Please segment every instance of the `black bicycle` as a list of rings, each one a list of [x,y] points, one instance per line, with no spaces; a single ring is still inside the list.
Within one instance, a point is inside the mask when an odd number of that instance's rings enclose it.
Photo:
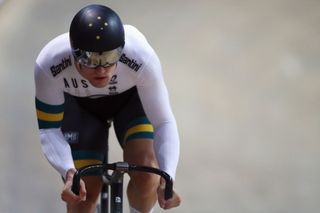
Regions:
[[[117,162],[109,164],[107,163],[90,165],[82,168],[77,171],[74,176],[73,179],[72,191],[78,195],[80,188],[80,178],[85,175],[88,175],[93,173],[97,174],[101,174],[103,181],[103,185],[100,196],[100,203],[97,209],[98,213],[123,213],[123,182],[124,174],[130,172],[144,172],[153,173],[159,175],[164,179],[166,183],[165,190],[165,199],[167,200],[171,198],[173,193],[173,185],[172,178],[165,172],[159,169],[150,167],[129,164],[126,162]]]

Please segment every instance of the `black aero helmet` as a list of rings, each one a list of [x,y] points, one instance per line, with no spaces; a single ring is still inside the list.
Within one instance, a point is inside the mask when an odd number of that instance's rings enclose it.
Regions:
[[[71,23],[69,33],[71,46],[74,57],[80,63],[89,67],[104,66],[108,66],[119,60],[125,42],[124,33],[124,28],[120,18],[119,17],[116,12],[106,6],[93,4],[94,5],[89,5],[81,9],[74,17]]]

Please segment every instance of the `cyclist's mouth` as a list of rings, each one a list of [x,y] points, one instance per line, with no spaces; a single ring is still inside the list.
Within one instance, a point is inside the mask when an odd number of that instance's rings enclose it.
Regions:
[[[95,77],[94,79],[98,81],[102,81],[107,80],[110,78],[108,76],[105,76],[101,77]]]

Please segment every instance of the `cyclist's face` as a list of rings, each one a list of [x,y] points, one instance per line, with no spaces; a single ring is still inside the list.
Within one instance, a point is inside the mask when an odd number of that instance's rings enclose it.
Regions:
[[[116,67],[116,64],[114,64],[108,67],[105,67],[99,66],[95,68],[89,68],[85,66],[81,65],[77,63],[76,67],[80,74],[90,82],[94,87],[101,88],[106,86],[110,80],[113,74]]]

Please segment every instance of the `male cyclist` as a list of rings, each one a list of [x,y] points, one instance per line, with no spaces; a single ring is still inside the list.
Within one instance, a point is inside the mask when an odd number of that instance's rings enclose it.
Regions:
[[[107,149],[108,131],[111,123],[113,123],[116,135],[123,150],[124,161],[135,164],[157,167],[167,172],[174,178],[179,156],[179,138],[176,123],[170,105],[167,91],[162,74],[161,66],[158,57],[143,35],[137,29],[132,26],[123,25],[118,15],[108,7],[101,5],[88,5],[80,10],[74,17],[71,23],[69,32],[61,35],[50,41],[41,51],[36,60],[35,69],[36,101],[37,116],[39,125],[42,149],[50,164],[63,176],[65,183],[61,196],[67,204],[67,212],[94,212],[101,187],[101,178],[97,176],[87,176],[82,179],[79,197],[71,192],[72,178],[76,170],[81,167],[103,161]],[[162,208],[167,209],[180,205],[180,198],[176,191],[170,200],[165,202],[163,192],[163,180],[156,175],[145,173],[131,173],[127,193],[131,212],[151,212],[157,200]]]

